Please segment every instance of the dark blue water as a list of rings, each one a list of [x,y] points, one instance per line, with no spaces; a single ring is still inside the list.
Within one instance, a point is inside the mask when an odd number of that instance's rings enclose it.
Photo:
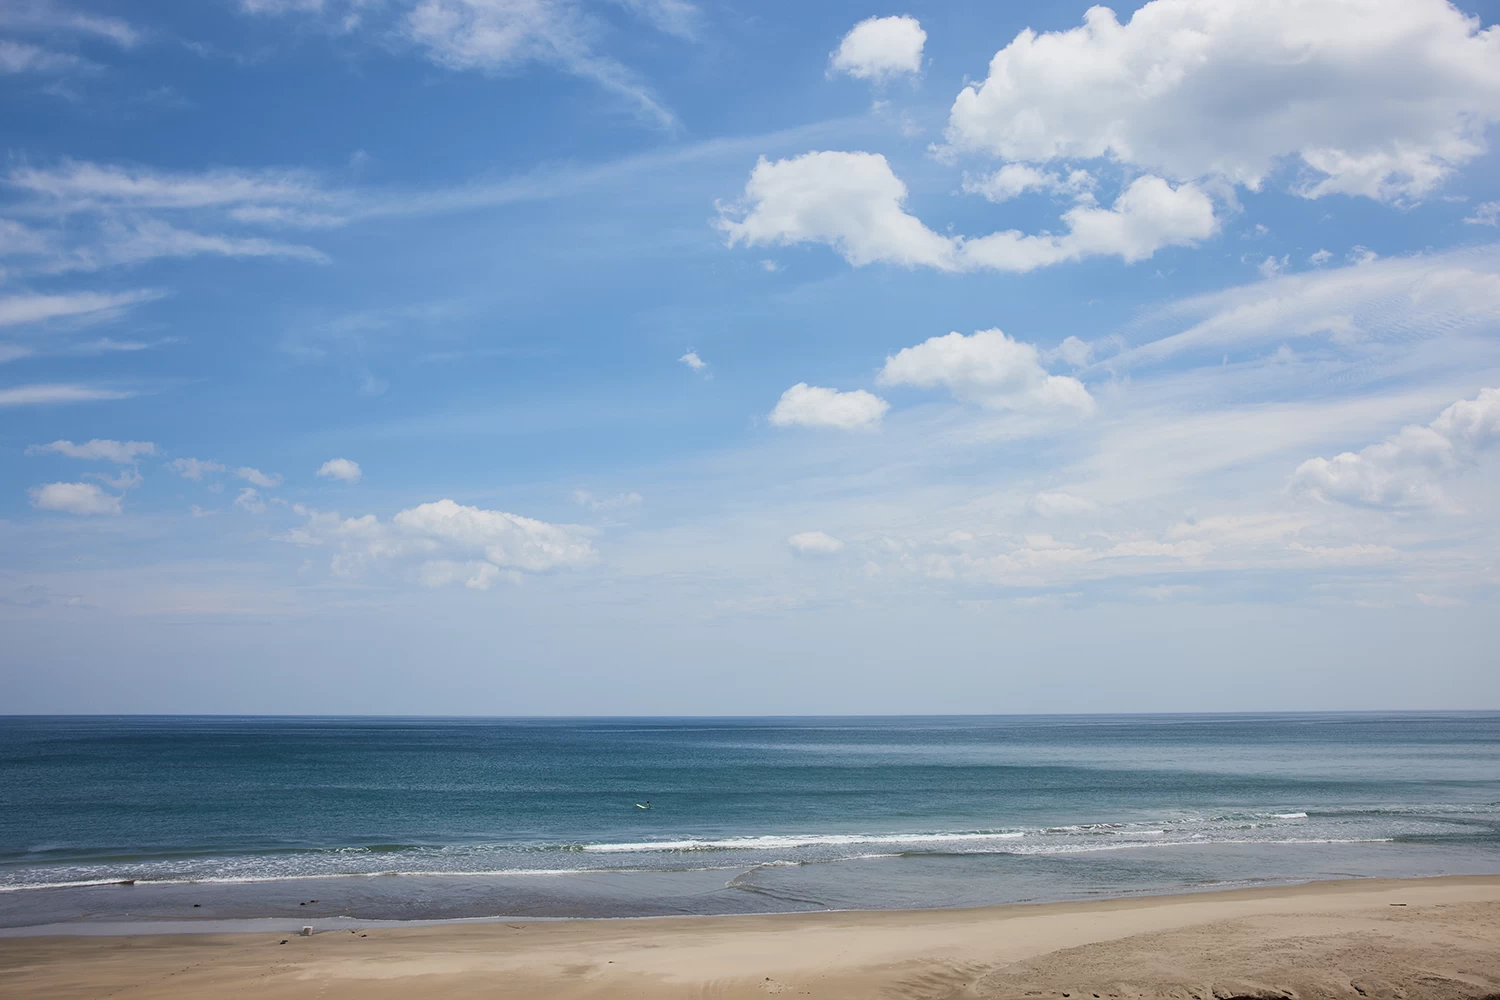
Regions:
[[[1500,713],[1449,714],[635,720],[0,718],[0,925],[118,914],[252,916],[288,911],[386,916],[573,915],[971,904],[1346,876],[1500,872]]]

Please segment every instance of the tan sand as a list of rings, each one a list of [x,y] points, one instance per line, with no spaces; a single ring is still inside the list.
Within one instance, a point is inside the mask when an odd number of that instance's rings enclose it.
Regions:
[[[0,997],[208,998],[214,1000],[381,998],[757,998],[775,994],[821,998],[1099,998],[1136,997],[1461,998],[1500,997],[1500,877],[1453,877],[1404,881],[1361,881],[1081,903],[952,910],[464,925],[318,934],[310,938],[252,935],[0,939]]]

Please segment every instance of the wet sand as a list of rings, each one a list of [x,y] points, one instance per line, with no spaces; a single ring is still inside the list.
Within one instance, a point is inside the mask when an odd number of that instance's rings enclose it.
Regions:
[[[973,998],[1281,997],[1409,1000],[1500,997],[1500,876],[1351,881],[1301,886],[1074,903],[943,910],[477,924],[321,932],[309,938],[260,934],[0,939],[0,994],[7,997],[318,998],[494,997],[619,998],[749,998],[780,994],[839,1000]]]

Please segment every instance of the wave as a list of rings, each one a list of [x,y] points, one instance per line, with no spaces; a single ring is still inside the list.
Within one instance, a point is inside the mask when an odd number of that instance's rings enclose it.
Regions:
[[[657,839],[446,843],[388,843],[291,849],[281,844],[240,850],[178,850],[167,852],[104,850],[73,857],[0,856],[0,892],[45,888],[97,887],[128,881],[138,884],[255,883],[324,878],[440,875],[447,876],[555,876],[586,873],[736,870],[897,857],[961,855],[1070,855],[1138,848],[1219,845],[1311,845],[1443,842],[1462,836],[1488,841],[1500,836],[1492,820],[1500,810],[1496,804],[1395,805],[1323,808],[1283,803],[1256,810],[1221,809],[1159,817],[1027,827],[716,835],[697,833]],[[29,849],[50,854],[58,845],[37,842]]]
[[[896,844],[941,843],[1019,839],[1026,835],[1025,831],[980,831],[976,832],[932,833],[764,835],[708,839],[692,839],[590,844],[580,845],[582,851],[594,853],[635,853],[734,850],[790,850],[807,847],[826,846],[849,846],[865,844]]]

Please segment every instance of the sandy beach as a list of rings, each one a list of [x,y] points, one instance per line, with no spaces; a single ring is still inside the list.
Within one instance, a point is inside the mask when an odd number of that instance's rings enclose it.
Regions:
[[[321,998],[474,997],[758,997],[779,994],[820,998],[1092,997],[1262,997],[1479,998],[1500,996],[1500,876],[1327,882],[1301,886],[1072,903],[975,909],[458,925],[318,933],[309,938],[263,934],[21,938],[0,941],[0,978],[6,997]]]

